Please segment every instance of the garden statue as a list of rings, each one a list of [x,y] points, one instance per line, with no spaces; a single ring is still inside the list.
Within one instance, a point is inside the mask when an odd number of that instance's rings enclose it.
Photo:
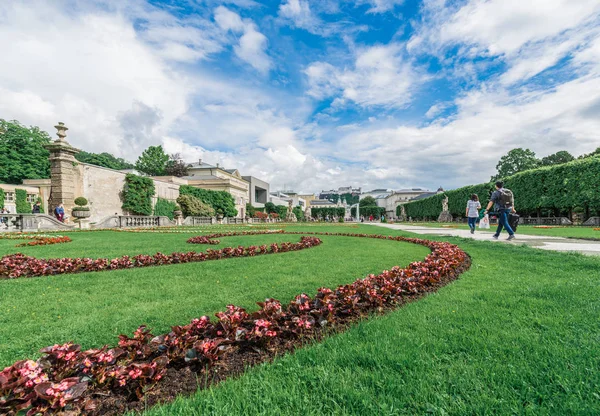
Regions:
[[[453,218],[450,212],[449,211],[448,202],[449,200],[447,196],[445,196],[442,202],[442,211],[439,216],[437,221],[440,222],[452,222]]]
[[[292,200],[289,200],[286,218],[287,223],[288,222],[297,222],[297,218],[295,214],[293,213]]]

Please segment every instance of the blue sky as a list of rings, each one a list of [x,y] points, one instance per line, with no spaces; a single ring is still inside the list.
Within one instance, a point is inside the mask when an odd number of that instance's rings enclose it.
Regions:
[[[577,155],[600,147],[600,3],[596,0],[317,0],[190,0],[186,1],[130,0],[11,0],[0,3],[0,45],[7,65],[0,67],[0,116],[53,131],[52,126],[59,120],[68,124],[70,143],[88,151],[107,151],[134,161],[146,146],[161,144],[170,152],[180,152],[187,161],[201,159],[268,180],[276,190],[284,185],[306,192],[351,185],[366,188],[442,187],[449,188],[485,181],[494,173],[498,158],[514,147],[529,147],[541,157],[563,149]]]

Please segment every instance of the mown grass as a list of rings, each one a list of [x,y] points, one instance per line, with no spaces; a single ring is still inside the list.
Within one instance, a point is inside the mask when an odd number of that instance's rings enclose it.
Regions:
[[[553,237],[578,238],[594,238],[600,240],[600,231],[593,230],[596,227],[578,226],[564,226],[553,228],[535,228],[535,226],[525,225],[519,225],[517,229],[517,234],[534,235]],[[418,223],[403,223],[407,225],[424,226],[438,228],[455,228],[467,230],[469,229],[468,224],[456,223],[442,223],[432,222]],[[494,232],[497,226],[492,224],[490,230],[481,230],[477,227],[477,231]]]
[[[265,365],[251,369],[239,378],[160,407],[149,409],[147,415],[410,415],[417,414],[446,415],[595,415],[600,413],[600,258],[544,251],[522,246],[500,245],[466,239],[431,237],[458,244],[472,256],[473,267],[456,281],[436,293],[387,315],[362,322],[348,331]],[[364,226],[360,232],[398,234],[392,230]]]
[[[323,236],[323,245],[301,251],[255,257],[146,268],[12,280],[0,280],[0,368],[20,359],[37,357],[39,348],[72,340],[86,348],[116,343],[118,333],[129,334],[141,324],[146,324],[157,333],[167,332],[171,325],[187,324],[194,317],[213,314],[231,303],[254,310],[257,302],[271,296],[286,302],[301,292],[312,294],[321,286],[333,287],[396,265],[404,265],[423,258],[430,252],[425,247],[402,243],[365,239]],[[105,232],[71,233],[72,243],[38,247],[13,248],[16,241],[0,240],[3,253],[19,251],[38,257],[63,257],[70,256],[113,257],[129,254],[199,250],[206,250],[209,246],[185,244],[190,234],[129,233]],[[221,238],[221,244],[209,247],[268,244],[274,242],[299,241],[300,235],[266,235]],[[342,228],[324,228],[328,230],[347,232]]]

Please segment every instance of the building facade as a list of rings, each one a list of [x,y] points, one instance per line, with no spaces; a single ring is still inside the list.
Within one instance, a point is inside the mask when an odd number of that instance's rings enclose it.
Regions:
[[[242,176],[242,178],[250,184],[249,191],[250,203],[253,207],[258,208],[263,208],[265,203],[269,202],[270,194],[270,187],[268,183],[252,176]]]

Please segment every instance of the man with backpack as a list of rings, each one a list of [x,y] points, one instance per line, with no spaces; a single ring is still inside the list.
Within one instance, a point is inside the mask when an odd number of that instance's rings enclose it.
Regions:
[[[509,223],[509,214],[515,212],[514,203],[514,197],[512,191],[503,187],[504,185],[502,181],[497,181],[495,185],[497,190],[493,192],[485,211],[486,215],[494,203],[498,216],[498,227],[495,234],[493,236],[494,239],[498,239],[503,228],[505,228],[509,235],[508,240],[513,240],[515,236],[514,232]]]

